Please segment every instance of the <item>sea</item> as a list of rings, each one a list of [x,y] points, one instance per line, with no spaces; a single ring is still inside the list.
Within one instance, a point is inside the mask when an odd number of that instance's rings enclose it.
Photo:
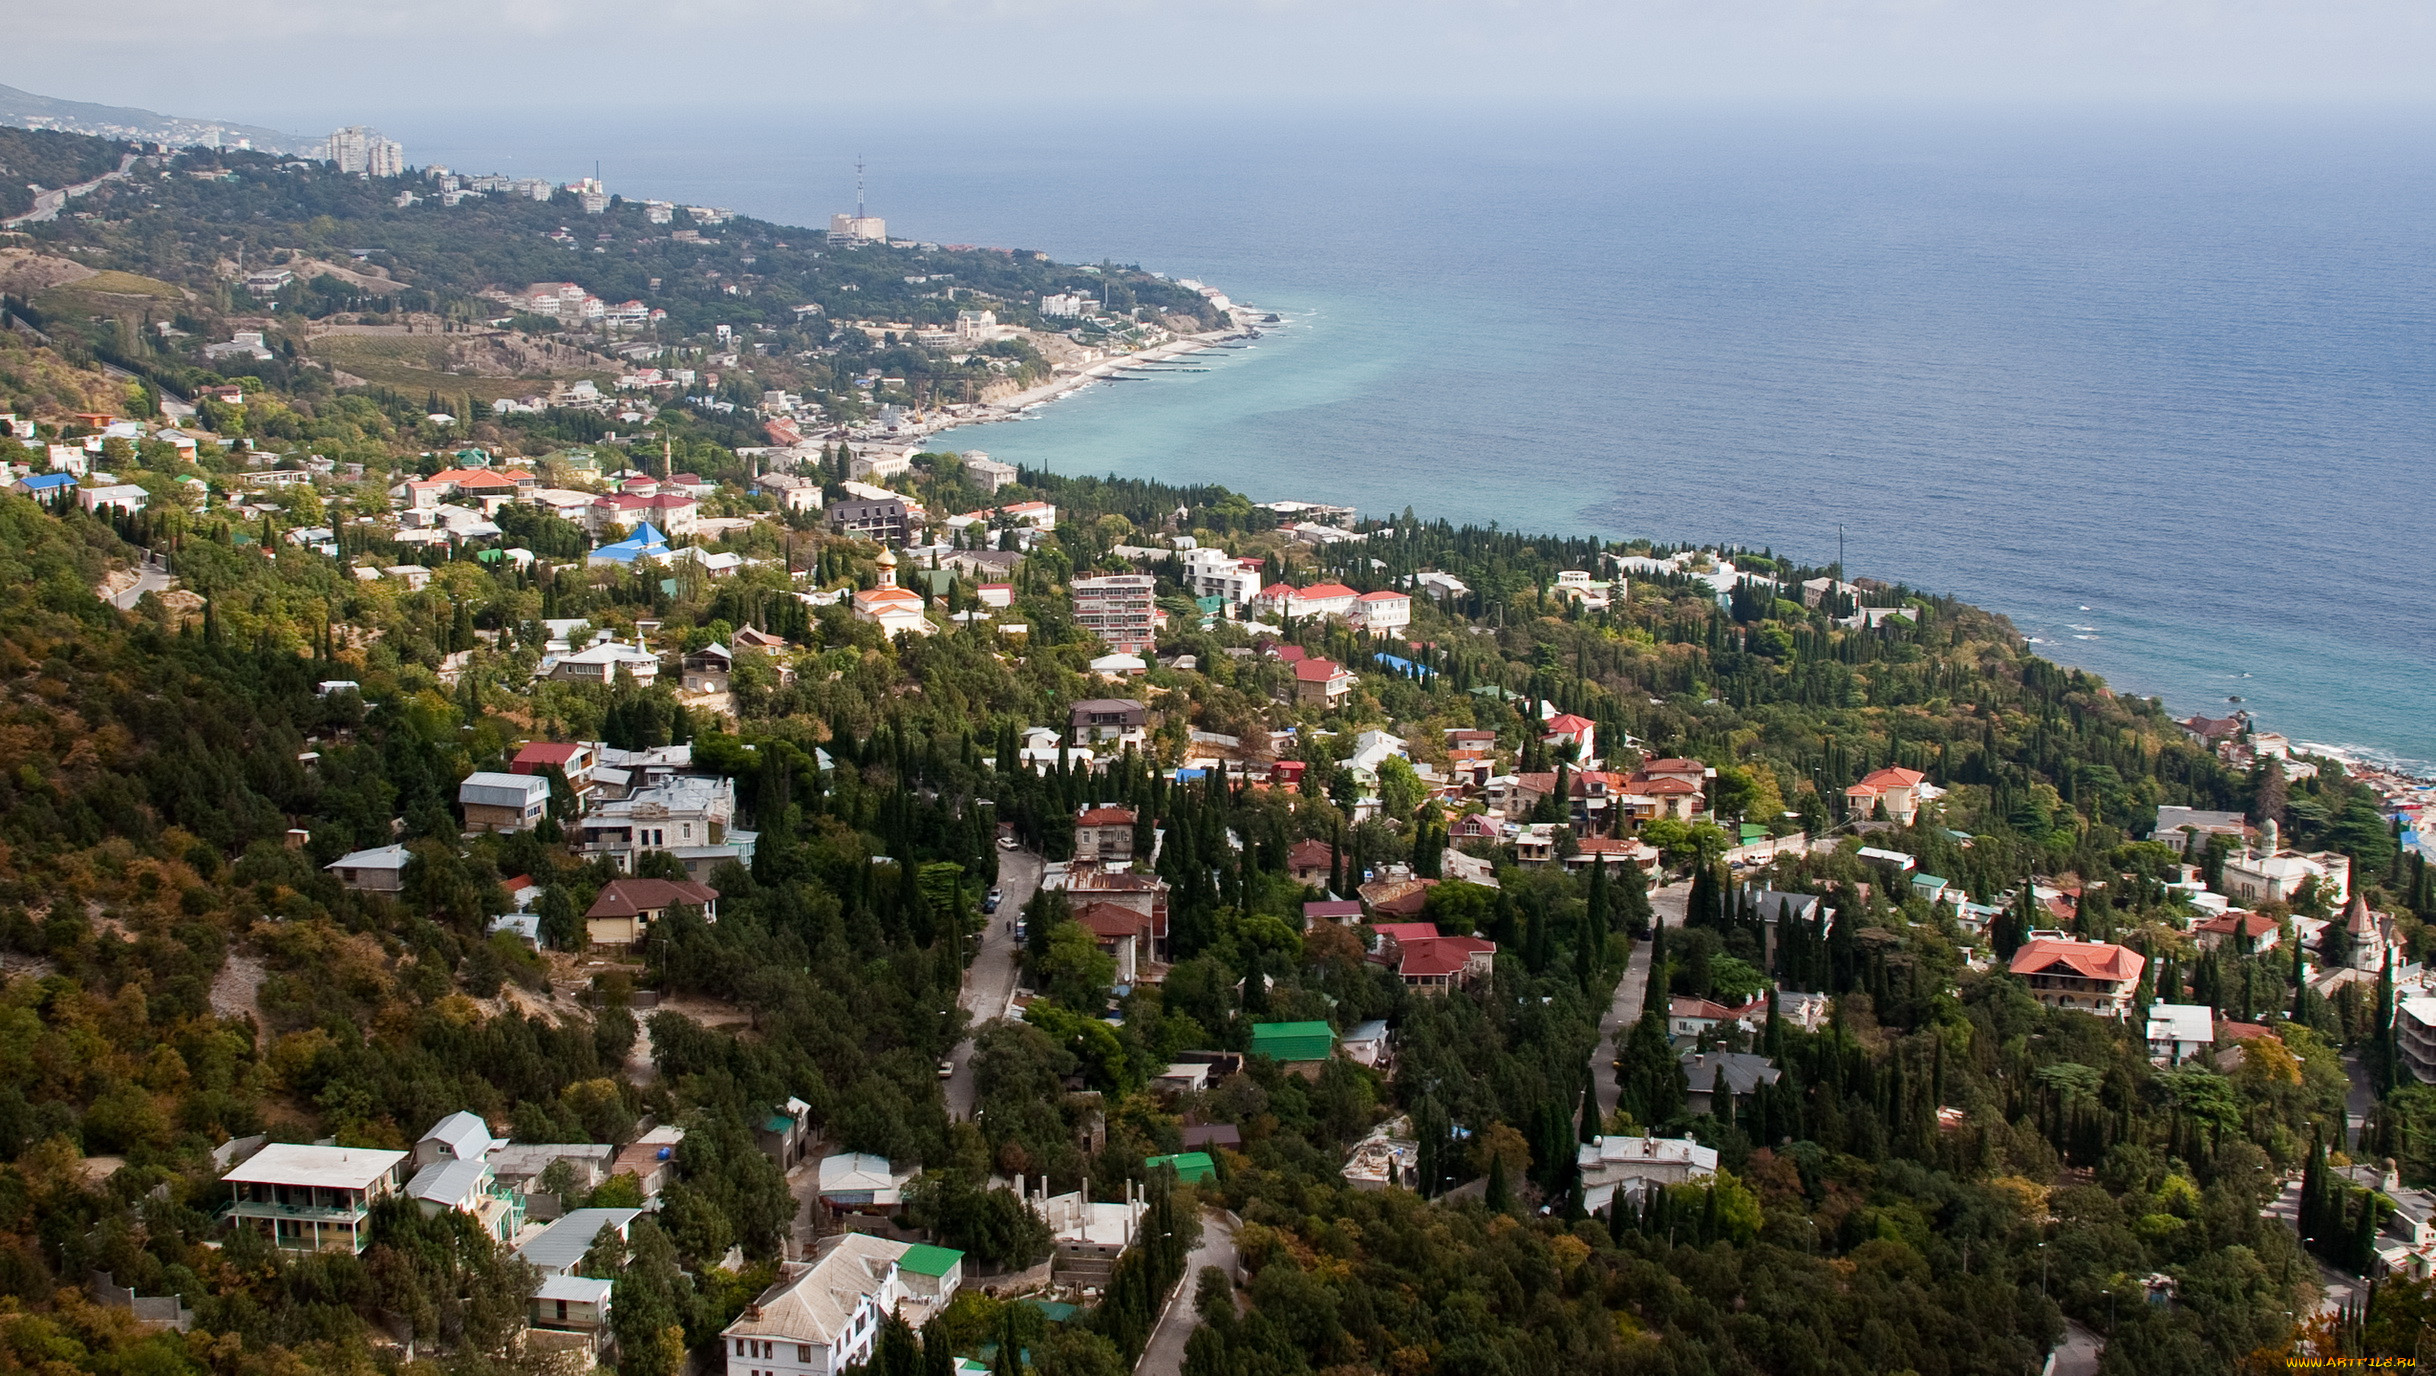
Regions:
[[[1226,483],[1258,500],[1307,499],[1536,531],[1750,546],[1959,596],[2009,616],[2047,655],[2188,715],[2245,709],[2294,738],[2419,771],[2436,770],[2436,612],[2429,476],[2436,449],[2436,110],[2314,107],[1833,108],[1247,109],[1213,98],[1121,115],[818,109],[385,121],[415,162],[567,179],[601,169],[612,189],[812,225],[853,206],[860,160],[867,206],[899,237],[1024,248],[1198,279],[1279,316],[1251,348],[1200,355],[1206,369],[1096,385],[1014,422],[956,431],[937,443],[1049,469]]]

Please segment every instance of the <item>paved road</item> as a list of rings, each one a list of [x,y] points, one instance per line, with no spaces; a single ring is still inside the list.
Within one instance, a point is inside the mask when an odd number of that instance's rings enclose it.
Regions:
[[[2077,1321],[2067,1319],[2065,1340],[2052,1354],[2047,1370],[2048,1376],[2097,1376],[2104,1348],[2104,1339]]]
[[[2355,1288],[2363,1284],[2360,1280],[2327,1264],[2313,1253],[2308,1256],[2317,1270],[2323,1293],[2316,1312],[2331,1315],[2356,1298]],[[2285,1185],[2277,1197],[2266,1206],[2262,1213],[2297,1229],[2298,1207],[2301,1189],[2301,1177],[2295,1174]]]
[[[1594,1059],[1595,1086],[1602,1117],[1614,1114],[1620,1093],[1611,1064],[1621,1056],[1622,1040],[1641,1013],[1651,954],[1648,941],[1634,943],[1625,975],[1619,983],[1613,1000],[1600,1025],[1600,1054]],[[1653,912],[1671,929],[1681,927],[1687,909],[1690,885],[1687,881],[1663,887],[1650,895]]]
[[[135,585],[112,599],[114,605],[122,609],[132,609],[145,592],[164,592],[176,586],[176,579],[167,570],[165,562],[158,556],[148,555],[138,569],[139,579]]]
[[[2362,1140],[2365,1128],[2378,1103],[2369,1075],[2356,1052],[2342,1054],[2341,1061],[2349,1080],[2346,1108],[2349,1121],[2350,1141],[2345,1144],[2347,1150],[2356,1151]]]
[[[126,154],[117,169],[89,181],[64,188],[37,193],[35,207],[25,214],[0,222],[0,229],[14,228],[22,224],[47,222],[55,219],[69,199],[86,193],[108,181],[123,179],[138,155]]]
[[[1041,857],[1029,851],[998,851],[1001,905],[985,926],[981,950],[967,970],[960,999],[976,1031],[981,1023],[1001,1018],[1015,989],[1017,944],[1011,930],[1013,921],[1036,891],[1044,869]],[[975,1104],[976,1088],[970,1062],[975,1047],[970,1035],[950,1053],[954,1070],[946,1085],[946,1103],[952,1120],[969,1120]]]
[[[1135,1368],[1136,1376],[1181,1376],[1188,1340],[1201,1321],[1195,1303],[1199,1274],[1203,1267],[1216,1266],[1232,1278],[1237,1264],[1233,1219],[1218,1210],[1204,1209],[1202,1241],[1188,1256],[1183,1276]]]

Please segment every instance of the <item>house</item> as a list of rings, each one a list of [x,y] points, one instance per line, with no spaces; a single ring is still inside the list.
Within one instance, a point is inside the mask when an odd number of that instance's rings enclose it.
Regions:
[[[78,485],[76,477],[64,471],[27,475],[18,479],[10,485],[10,490],[43,502],[57,502],[73,495]]]
[[[1333,1029],[1324,1021],[1257,1023],[1252,1028],[1251,1054],[1267,1056],[1291,1072],[1315,1078],[1320,1068],[1333,1054],[1336,1037]]]
[[[848,535],[873,540],[884,545],[907,543],[910,537],[910,507],[904,498],[892,495],[878,498],[858,495],[832,503],[827,509],[829,529],[833,535]]]
[[[1371,959],[1393,966],[1406,986],[1422,993],[1443,993],[1455,987],[1488,977],[1493,971],[1497,944],[1478,937],[1440,935],[1434,923],[1418,922],[1376,924],[1375,929],[1382,941]]]
[[[1154,595],[1156,580],[1150,575],[1122,574],[1074,579],[1071,586],[1075,619],[1081,628],[1099,637],[1117,654],[1137,655],[1150,648],[1155,639],[1156,610]]]
[[[1144,980],[1145,972],[1155,959],[1156,936],[1153,918],[1132,908],[1108,902],[1093,902],[1073,911],[1074,919],[1115,962],[1115,981],[1121,985],[1131,985]]]
[[[1141,701],[1129,699],[1091,699],[1076,702],[1068,714],[1072,739],[1078,743],[1131,746],[1139,751],[1147,746],[1148,709]]]
[[[1359,901],[1330,899],[1303,903],[1302,910],[1306,928],[1325,924],[1347,926],[1358,924],[1363,918],[1363,906]]]
[[[791,474],[775,473],[762,475],[754,481],[754,486],[777,502],[781,510],[792,512],[819,510],[822,506],[822,485],[814,479]]]
[[[1088,668],[1091,673],[1111,678],[1119,678],[1137,676],[1147,672],[1148,664],[1140,655],[1127,652],[1119,652],[1094,658],[1089,661]]]
[[[611,1175],[628,1175],[636,1178],[647,1208],[655,1207],[654,1202],[669,1182],[674,1165],[674,1152],[685,1136],[685,1129],[674,1125],[663,1124],[652,1129],[620,1151],[609,1166]]]
[[[610,1329],[614,1283],[607,1279],[562,1274],[543,1277],[528,1303],[527,1350],[551,1352],[573,1350],[582,1355],[578,1365],[596,1365],[606,1345]]]
[[[616,1147],[607,1143],[530,1144],[506,1143],[493,1148],[486,1157],[495,1177],[506,1186],[530,1193],[539,1189],[539,1178],[553,1164],[562,1160],[569,1162],[578,1189],[590,1190],[608,1178],[610,1165],[616,1154]]]
[[[134,484],[118,483],[85,488],[78,493],[79,506],[88,511],[114,510],[129,514],[144,511],[148,495],[142,487]]]
[[[1603,1136],[1577,1147],[1577,1167],[1585,1210],[1596,1212],[1618,1202],[1637,1207],[1650,1190],[1698,1182],[1714,1178],[1718,1163],[1718,1151],[1687,1138],[1659,1138],[1643,1136]]]
[[[623,1239],[629,1238],[632,1221],[643,1212],[635,1208],[586,1208],[573,1210],[518,1247],[516,1254],[546,1277],[577,1274],[577,1268],[605,1230]]]
[[[2419,1084],[2436,1084],[2436,997],[2424,994],[2399,999],[2394,1020],[2395,1035],[2404,1065]]]
[[[481,1161],[495,1148],[506,1144],[492,1137],[484,1118],[460,1109],[441,1119],[419,1139],[414,1150],[414,1162],[419,1168],[444,1160]]]
[[[232,1189],[231,1221],[237,1226],[259,1229],[282,1251],[344,1250],[360,1255],[367,1242],[371,1205],[401,1189],[408,1152],[273,1142],[221,1177]]]
[[[1723,1109],[1716,1096],[1721,1093],[1730,1094],[1737,1110],[1762,1086],[1776,1084],[1783,1074],[1767,1057],[1745,1053],[1717,1051],[1687,1051],[1681,1058],[1686,1077],[1687,1109],[1694,1115],[1717,1113]]]
[[[835,1209],[854,1209],[870,1207],[893,1209],[903,1202],[903,1189],[919,1172],[915,1170],[897,1171],[887,1157],[863,1153],[839,1153],[823,1158],[818,1165],[818,1195],[823,1203]]]
[[[727,693],[735,658],[734,653],[725,645],[716,643],[684,655],[680,662],[682,691],[697,694]]]
[[[1662,852],[1656,847],[1638,839],[1590,836],[1577,839],[1575,853],[1564,858],[1562,863],[1568,871],[1584,870],[1595,864],[1603,864],[1613,867],[1631,863],[1647,874],[1654,875],[1662,858]]]
[[[1201,1151],[1206,1153],[1216,1149],[1240,1151],[1242,1144],[1240,1131],[1234,1124],[1186,1124],[1181,1128],[1180,1139],[1185,1151]]]
[[[1542,744],[1559,751],[1571,746],[1573,752],[1572,759],[1575,764],[1588,765],[1597,758],[1595,722],[1572,713],[1562,713],[1543,723]]]
[[[2281,925],[2275,920],[2247,910],[2229,909],[2192,926],[2191,931],[2195,943],[2205,950],[2213,950],[2229,943],[2236,953],[2253,954],[2271,950],[2280,942]]]
[[[595,785],[593,773],[597,760],[591,746],[582,743],[532,742],[521,747],[510,762],[509,771],[515,774],[546,775],[552,769],[558,770],[580,801],[593,793]]]
[[[2010,961],[2011,973],[2026,980],[2038,1001],[2051,1007],[2083,1010],[2120,1019],[2127,1015],[2146,957],[2119,945],[2060,937],[2037,937],[2017,950]]]
[[[585,915],[588,942],[593,946],[619,949],[632,947],[644,938],[652,924],[680,905],[702,908],[706,920],[715,921],[716,890],[688,881],[623,878],[606,883]]]
[[[1351,692],[1357,681],[1356,676],[1341,665],[1327,659],[1305,659],[1294,664],[1295,700],[1298,704],[1316,706],[1326,709],[1335,707]]]
[[[1384,1069],[1390,1061],[1391,1035],[1385,1019],[1372,1019],[1348,1028],[1342,1036],[1339,1044],[1349,1059],[1364,1066]]]
[[[547,777],[530,774],[478,771],[466,777],[459,785],[459,799],[468,833],[526,831],[538,825],[545,817],[550,795],[550,785]]]
[[[665,777],[631,790],[625,797],[597,804],[580,824],[575,848],[587,858],[606,853],[623,872],[633,872],[636,855],[649,850],[668,851],[686,863],[690,874],[699,861],[708,873],[719,861],[731,858],[749,866],[753,858],[747,832],[729,830],[735,812],[734,779],[684,774]]]
[[[1882,809],[1886,818],[1904,826],[1910,825],[1917,813],[1926,776],[1919,771],[1897,767],[1887,767],[1873,771],[1845,790],[1848,811],[1853,817],[1872,818]]]
[[[438,1160],[420,1169],[408,1182],[403,1193],[417,1203],[427,1218],[452,1210],[475,1219],[495,1241],[509,1242],[523,1226],[525,1211],[522,1199],[498,1184],[488,1163],[480,1159],[451,1159]]]
[[[783,1172],[790,1170],[806,1156],[818,1137],[811,1121],[811,1106],[800,1098],[790,1097],[785,1102],[770,1109],[754,1127],[756,1143]]]
[[[1913,895],[1932,906],[1942,901],[1958,904],[1968,898],[1967,891],[1942,877],[1917,872],[1909,879]]]
[[[2197,856],[2194,847],[2204,848],[2209,838],[2219,835],[2227,836],[2237,848],[2245,843],[2249,830],[2244,815],[2238,812],[2196,809],[2182,806],[2162,805],[2157,808],[2157,817],[2148,839],[2168,845],[2188,856]]]
[[[1335,869],[1335,849],[1330,843],[1316,840],[1303,840],[1291,844],[1288,853],[1288,872],[1296,882],[1307,886],[1325,888]]]
[[[1105,863],[1127,863],[1133,859],[1136,816],[1133,810],[1121,807],[1104,806],[1081,809],[1075,821],[1074,854],[1078,857],[1096,858]]]
[[[1737,1021],[1740,1011],[1709,1000],[1684,996],[1672,996],[1669,1003],[1668,1024],[1670,1036],[1677,1038],[1694,1038]]]
[[[2151,1060],[2161,1066],[2172,1067],[2211,1049],[2214,1044],[2213,1009],[2203,1005],[2153,1003],[2149,1006],[2146,1039]]]
[[[655,683],[661,666],[659,657],[642,645],[628,645],[615,641],[605,641],[582,650],[558,656],[549,661],[541,677],[554,681],[610,685],[622,677],[630,680],[639,688],[649,688]]]
[[[405,846],[394,844],[349,853],[325,866],[326,871],[336,874],[343,886],[360,891],[396,893],[403,889],[402,873],[411,857]]]
[[[1371,636],[1384,636],[1396,634],[1408,627],[1411,619],[1411,597],[1406,593],[1382,590],[1363,594],[1356,598],[1351,617],[1352,622]]]
[[[1134,912],[1147,923],[1148,955],[1154,960],[1165,961],[1168,936],[1168,910],[1169,884],[1155,875],[1104,871],[1095,862],[1073,865],[1064,877],[1063,890],[1070,908],[1078,913],[1096,904],[1108,904]]]
[[[1291,618],[1332,617],[1350,619],[1360,596],[1351,588],[1339,583],[1322,583],[1299,589],[1281,581],[1261,590],[1254,599],[1254,606]],[[1409,621],[1409,603],[1407,599],[1405,620]]]

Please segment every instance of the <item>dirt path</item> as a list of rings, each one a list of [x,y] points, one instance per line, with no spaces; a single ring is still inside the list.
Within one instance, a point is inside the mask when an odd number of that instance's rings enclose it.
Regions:
[[[260,990],[268,972],[260,958],[250,954],[231,951],[211,987],[210,1002],[215,1016],[234,1019],[251,1018],[255,1024],[257,1039],[267,1038],[269,1031],[268,1020],[259,1002]]]

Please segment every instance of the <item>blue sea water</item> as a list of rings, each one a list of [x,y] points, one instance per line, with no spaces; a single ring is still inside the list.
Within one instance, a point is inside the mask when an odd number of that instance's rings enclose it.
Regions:
[[[1848,569],[1954,593],[2009,615],[2050,654],[2185,713],[2244,705],[2299,739],[2436,762],[2429,461],[2436,456],[2436,190],[2427,110],[1574,111],[1536,115],[1239,113],[1215,106],[1124,121],[769,114],[427,128],[396,119],[417,160],[569,178],[602,157],[614,190],[703,201],[807,225],[850,203],[854,155],[872,163],[872,206],[899,236],[1023,247],[1197,277],[1286,318],[1257,348],[1211,356],[1211,371],[1100,385],[1018,422],[958,432],[949,443],[1046,468],[1229,483],[1259,500],[1307,497],[1529,529],[1762,545],[1824,563],[1843,528]]]

